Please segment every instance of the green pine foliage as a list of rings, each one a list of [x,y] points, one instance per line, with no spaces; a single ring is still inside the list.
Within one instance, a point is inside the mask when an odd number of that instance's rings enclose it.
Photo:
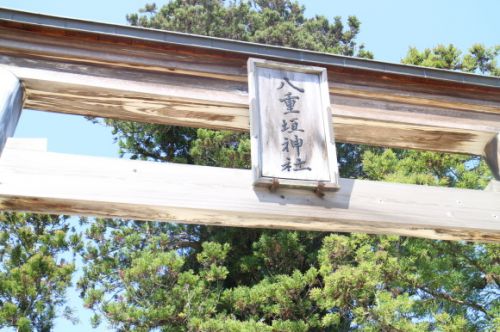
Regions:
[[[127,19],[131,25],[218,37],[275,45],[286,46],[311,50],[352,56],[356,54],[372,58],[371,52],[365,51],[362,44],[358,46],[355,40],[360,28],[360,21],[354,16],[350,16],[347,21],[347,30],[340,17],[335,17],[332,23],[326,17],[318,15],[313,18],[306,18],[304,14],[305,8],[296,2],[288,0],[264,0],[242,1],[206,0],[175,0],[169,2],[160,9],[154,4],[147,5],[137,13],[127,15]]]
[[[262,232],[252,244],[249,256],[242,255],[249,234],[240,229],[234,245],[228,245],[227,240],[235,239],[225,229],[223,237],[226,241],[201,241],[178,225],[98,220],[90,226],[88,234],[90,241],[85,251],[87,266],[80,284],[87,307],[97,311],[96,322],[103,318],[117,330],[149,331],[155,327],[165,331],[333,331],[362,330],[371,331],[454,330],[494,331],[498,326],[499,305],[498,296],[500,245],[475,245],[457,242],[435,241],[389,236],[373,236],[361,234],[320,236],[302,232]],[[319,250],[310,251],[312,239],[320,240]]]
[[[500,76],[500,68],[497,59],[500,52],[500,45],[488,48],[482,44],[474,44],[464,56],[463,53],[451,44],[447,46],[443,45],[439,45],[431,49],[426,49],[420,53],[415,47],[410,47],[406,57],[402,59],[402,63],[407,64],[438,68],[442,69],[459,70],[472,73],[478,73],[496,76]]]
[[[79,283],[87,307],[96,310],[95,325],[104,319],[119,330],[226,330],[231,331],[378,330],[497,330],[499,326],[499,247],[495,245],[476,245],[395,237],[230,229],[109,220],[98,220],[89,227],[86,247],[81,247],[79,237],[71,232],[64,217],[23,214],[2,214],[0,233],[0,327],[13,327],[20,331],[49,331],[58,308],[65,304],[64,292],[70,283],[75,264],[66,262],[61,257],[72,245],[81,253],[88,264]],[[303,18],[303,7],[288,1],[212,2],[171,2],[158,13],[155,5],[147,5],[140,15],[128,17],[133,24],[351,55],[356,52],[355,37],[359,30],[359,21],[349,17],[347,31],[338,17],[331,25],[325,17]],[[487,168],[480,158],[438,153],[372,148],[338,144],[342,176],[397,182],[482,189],[491,177]],[[199,130],[111,121],[123,152],[133,158],[244,168],[249,167],[249,136],[226,131]],[[500,47],[488,48],[476,43],[465,56],[452,45],[419,51],[411,48],[402,63],[495,75],[500,75],[496,61]],[[358,47],[357,56],[371,57],[369,53]],[[71,318],[71,309],[65,308],[62,314]]]
[[[382,152],[378,153],[371,150],[365,151],[362,158],[365,177],[373,180],[414,184],[442,186],[448,186],[461,188],[478,189],[484,189],[492,177],[489,169],[484,161],[479,157],[472,157],[463,155],[393,149],[386,149]]]
[[[13,213],[1,213],[0,218],[0,328],[10,327],[22,332],[31,331],[43,332],[52,330],[54,318],[58,315],[58,309],[66,302],[65,293],[66,289],[71,285],[71,278],[75,268],[74,263],[65,261],[63,254],[68,255],[70,247],[78,247],[80,240],[79,236],[70,229],[66,217]],[[71,308],[65,307],[62,314],[68,318],[74,320]]]
[[[71,248],[83,258],[84,266],[78,285],[86,307],[94,311],[93,325],[104,323],[119,331],[349,331],[500,331],[500,245],[425,240],[402,237],[224,228],[123,220],[98,219],[88,223],[84,242],[63,216],[3,213],[0,217],[0,327],[26,331],[51,331],[57,314],[74,320],[72,309],[65,306],[65,291],[70,286],[75,264],[66,261]],[[373,58],[356,40],[361,24],[355,17],[349,17],[345,25],[339,16],[330,21],[324,16],[304,17],[304,6],[289,0],[252,1],[174,0],[160,8],[151,3],[127,19],[133,25],[307,49],[345,55]],[[387,181],[478,189],[483,188],[492,176],[479,157],[337,144],[342,176]],[[230,132],[105,120],[112,127],[123,156],[136,159],[242,168],[250,168],[250,146],[248,135]],[[476,43],[464,55],[452,45],[419,51],[411,47],[402,63],[500,76],[497,58],[500,46],[489,48]]]
[[[436,185],[475,189],[483,189],[491,178],[491,173],[482,158],[462,155],[428,152],[391,149],[379,150],[369,149],[363,153],[362,157],[364,176],[368,179],[427,185]],[[461,70],[469,72],[500,76],[500,69],[497,65],[497,59],[500,52],[500,45],[488,48],[480,44],[473,45],[465,55],[451,44],[447,46],[439,45],[431,49],[425,49],[422,53],[412,46],[401,63],[452,70]]]
[[[97,219],[89,224],[85,246],[79,250],[86,264],[78,285],[86,306],[95,312],[93,324],[106,323],[118,331],[357,331],[495,331],[500,329],[500,246],[358,234],[337,234],[214,227],[120,220]],[[127,15],[129,22],[134,25],[308,49],[339,54],[372,57],[356,40],[361,22],[350,16],[345,27],[340,18],[334,18],[332,23],[322,15],[306,19],[303,6],[290,0],[252,1],[174,0],[159,8],[152,3],[136,14]],[[479,189],[484,187],[491,175],[482,161],[476,157],[337,144],[342,176],[427,185],[437,185]],[[132,123],[105,120],[113,129],[124,155],[132,158],[228,167],[249,168],[250,150],[248,135],[229,132]],[[498,50],[476,45],[464,57],[451,45],[421,52],[411,48],[403,63],[489,74],[499,73],[495,61]]]
[[[338,16],[331,23],[325,16],[316,16],[312,18],[305,18],[304,13],[305,8],[297,3],[289,0],[259,1],[188,0],[176,0],[169,2],[159,9],[153,4],[149,4],[137,13],[127,15],[127,19],[131,25],[197,34],[313,50],[344,55],[370,58],[374,56],[355,41],[360,28],[360,21],[354,16],[349,17],[346,26]],[[225,132],[218,133],[209,131],[150,124],[142,124],[111,120],[104,120],[105,124],[113,127],[113,132],[119,144],[122,155],[126,154],[133,159],[146,159],[158,161],[170,161],[213,165],[221,159],[240,158],[237,160],[224,160],[220,166],[235,167],[244,167],[249,157],[242,154],[249,150],[248,135]],[[210,134],[225,151],[221,152],[214,147],[209,147],[210,152],[206,151],[207,138]],[[234,156],[222,157],[226,153],[233,153]]]

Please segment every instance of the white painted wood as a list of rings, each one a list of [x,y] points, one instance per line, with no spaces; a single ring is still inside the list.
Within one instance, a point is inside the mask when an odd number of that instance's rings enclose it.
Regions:
[[[6,69],[0,68],[0,156],[8,137],[13,135],[17,125],[23,105],[23,88],[18,78]]]
[[[15,150],[20,151],[20,150],[37,151],[47,151],[48,147],[48,140],[45,138],[11,138],[13,137],[7,139],[7,141],[5,145],[5,149]]]
[[[338,188],[338,171],[331,119],[330,101],[325,68],[293,65],[251,58],[248,62],[249,74],[249,95],[252,115],[251,119],[252,143],[254,172],[256,184],[268,183],[276,178],[282,184],[298,187],[317,187],[319,183],[326,184],[328,188]]]
[[[311,192],[280,187],[274,194],[266,188],[253,187],[251,171],[175,164],[168,164],[70,155],[29,150],[11,145],[6,148],[0,160],[0,209],[7,210],[128,218],[143,220],[157,220],[210,225],[323,231],[362,232],[380,234],[395,234],[449,240],[500,241],[500,194],[492,192],[399,184],[347,179],[340,179],[340,190],[336,192],[327,192],[322,199]]]

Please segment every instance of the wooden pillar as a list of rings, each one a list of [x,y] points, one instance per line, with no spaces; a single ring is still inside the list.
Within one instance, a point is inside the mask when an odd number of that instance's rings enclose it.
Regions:
[[[3,68],[0,68],[0,156],[2,152],[8,137],[13,136],[15,130],[22,110],[24,97],[24,90],[19,79],[9,71]]]
[[[500,181],[498,181],[494,179],[492,179],[489,183],[485,189],[485,191],[494,192],[500,193]]]
[[[485,159],[491,170],[495,179],[500,181],[500,132],[485,146]]]

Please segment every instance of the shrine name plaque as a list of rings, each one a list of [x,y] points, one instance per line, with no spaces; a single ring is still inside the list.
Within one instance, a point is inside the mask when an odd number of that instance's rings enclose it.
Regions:
[[[324,190],[338,190],[338,170],[326,69],[324,68],[283,63],[259,59],[249,58],[248,63],[248,79],[249,85],[252,163],[255,185],[269,185],[277,182],[281,186],[300,188],[315,188],[319,186]]]

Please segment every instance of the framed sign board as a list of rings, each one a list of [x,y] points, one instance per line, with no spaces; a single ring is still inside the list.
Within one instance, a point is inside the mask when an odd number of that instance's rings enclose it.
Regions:
[[[334,138],[326,68],[297,65],[250,58],[248,62],[248,80],[249,84],[252,163],[255,185],[270,185],[277,182],[281,186],[300,188],[315,188],[319,186],[324,190],[337,190],[339,177]]]

